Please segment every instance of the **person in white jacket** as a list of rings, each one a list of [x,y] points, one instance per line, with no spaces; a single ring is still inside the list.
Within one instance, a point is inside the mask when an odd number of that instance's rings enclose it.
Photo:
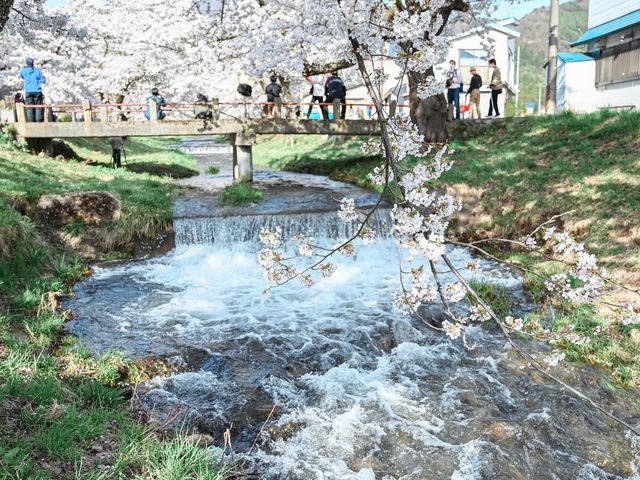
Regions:
[[[324,99],[324,89],[325,77],[322,75],[314,75],[305,79],[311,84],[310,93],[312,98],[307,112],[307,118],[310,118],[312,111],[314,102],[319,102],[323,119],[328,119],[328,110],[326,105],[323,105]]]
[[[453,60],[449,60],[449,70],[447,73],[447,79],[446,83],[447,87],[447,99],[450,110],[453,104],[455,107],[455,119],[460,121],[460,93],[463,87],[463,77],[461,72],[456,67],[456,62]],[[451,117],[453,117],[453,113],[452,111]]]

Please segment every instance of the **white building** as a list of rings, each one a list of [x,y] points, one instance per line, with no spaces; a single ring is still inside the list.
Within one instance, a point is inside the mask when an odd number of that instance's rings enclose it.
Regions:
[[[594,83],[596,64],[593,58],[583,53],[563,52],[558,54],[557,81],[557,108],[558,112],[566,111],[579,112],[591,112],[597,110],[598,106],[598,92]]]
[[[640,108],[640,0],[589,0],[589,11],[588,30],[579,38],[570,45],[573,46],[586,45],[588,55],[593,58],[593,68],[585,64],[585,75],[588,69],[589,78],[595,89],[594,108]],[[565,79],[565,89],[576,89],[583,88],[569,83],[569,79]]]
[[[505,86],[499,100],[501,114],[505,113],[504,104],[508,97],[516,94],[518,88],[517,81],[517,40],[521,35],[515,28],[519,23],[516,19],[510,18],[465,31],[452,37],[449,49],[442,64],[436,67],[436,78],[442,81],[443,90],[445,94],[445,74],[450,59],[455,60],[464,77],[464,92],[466,93],[470,79],[470,67],[476,67],[477,73],[483,78],[483,87],[481,91],[481,114],[486,115],[488,111],[490,95],[489,83],[491,75],[487,60],[495,58]],[[406,77],[400,82],[402,70],[394,61],[388,59],[381,62],[381,66],[389,77],[384,86],[383,97],[398,98],[400,111],[408,111],[408,83]],[[347,84],[347,98],[349,102],[358,102],[369,103],[366,87],[362,84],[351,85]],[[389,46],[387,54],[391,56],[397,55],[399,49],[393,44]],[[464,104],[464,94],[460,101]]]

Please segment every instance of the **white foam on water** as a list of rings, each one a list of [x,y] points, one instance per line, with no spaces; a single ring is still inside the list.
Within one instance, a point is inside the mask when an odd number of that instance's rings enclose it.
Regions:
[[[128,295],[125,307],[113,311],[114,297],[92,297],[91,307],[102,314],[85,321],[81,318],[87,302],[79,304],[77,320],[87,341],[101,337],[108,348],[116,348],[123,337],[145,342],[156,350],[162,345],[190,345],[221,352],[229,346],[229,356],[246,356],[252,370],[265,369],[251,379],[280,407],[268,440],[261,444],[255,459],[260,462],[261,479],[423,480],[427,478],[484,479],[493,465],[506,460],[497,445],[464,434],[483,407],[485,415],[493,416],[495,404],[513,409],[514,398],[498,367],[506,354],[497,341],[496,355],[466,352],[459,342],[451,342],[392,310],[392,296],[399,288],[395,243],[388,238],[371,245],[360,247],[355,258],[335,257],[338,269],[333,278],[321,278],[311,290],[294,281],[265,295],[266,283],[256,261],[257,245],[250,243],[184,245],[165,257],[108,268],[97,268],[88,284],[121,286]],[[232,377],[220,378],[217,373],[204,371],[177,375],[149,384],[148,401],[188,410],[198,416],[214,416],[226,409],[230,400],[241,403],[243,390]],[[482,261],[483,271],[475,278],[496,281],[509,288],[520,283],[519,278]],[[268,368],[298,361],[308,373],[292,379],[272,373]],[[456,266],[464,266],[470,258],[466,251],[452,248],[448,254]],[[391,334],[397,346],[384,355],[376,343],[381,336]],[[479,327],[470,328],[469,340],[491,341]],[[460,398],[466,393],[473,393],[481,407],[464,405]],[[546,419],[548,411],[526,417],[531,421]],[[239,422],[220,414],[220,421]]]
[[[455,361],[456,356],[448,342],[429,345],[403,343],[390,353],[379,358],[375,369],[366,370],[341,365],[321,374],[307,374],[302,379],[307,400],[295,410],[281,416],[276,422],[281,429],[292,424],[297,425],[297,430],[291,438],[272,438],[267,448],[260,451],[257,458],[267,467],[264,478],[339,478],[356,479],[362,463],[372,462],[378,471],[392,470],[396,474],[387,474],[384,478],[393,479],[432,478],[424,469],[437,463],[450,464],[449,474],[458,479],[480,478],[480,473],[491,461],[489,443],[475,440],[455,445],[445,440],[447,423],[455,423],[457,416],[442,418],[435,401],[443,394],[435,387],[442,379],[432,382],[439,365]],[[394,467],[385,466],[385,462],[392,462]],[[335,477],[326,476],[328,471]],[[334,463],[336,457],[341,461]]]
[[[395,243],[389,238],[358,248],[355,258],[335,256],[338,269],[331,278],[320,278],[312,290],[293,282],[264,295],[266,285],[256,261],[257,247],[251,243],[182,246],[165,257],[96,271],[93,280],[123,279],[140,287],[142,294],[123,309],[118,325],[130,334],[146,335],[152,343],[180,340],[183,344],[201,345],[227,341],[259,344],[276,357],[312,362],[312,371],[294,383],[271,377],[262,384],[283,410],[277,425],[298,424],[293,437],[276,439],[257,454],[273,478],[370,478],[374,471],[389,471],[379,478],[424,478],[429,452],[444,451],[455,469],[459,447],[441,439],[447,421],[466,421],[456,416],[442,419],[437,392],[430,393],[429,377],[438,376],[437,365],[458,364],[461,350],[439,335],[425,346],[425,335],[410,318],[395,312],[391,304],[393,295],[399,288]],[[198,391],[219,390],[226,399],[234,395],[230,385],[219,385],[211,374],[178,375],[151,385],[151,398],[181,405],[178,393],[191,385]],[[374,338],[391,330],[398,346],[388,355],[381,355]],[[448,252],[455,265],[463,266],[471,259],[465,250],[454,248]],[[491,375],[497,367],[488,360],[479,360],[475,370]],[[484,270],[476,278],[493,278],[494,265],[482,262]],[[503,284],[510,286],[520,281],[516,276],[502,275]],[[206,403],[193,406],[200,414],[210,410]],[[393,456],[393,465],[383,467],[387,457]],[[152,304],[146,300],[151,290],[156,299]],[[466,370],[460,365],[456,375],[464,376]],[[441,378],[434,378],[435,384],[444,383]]]
[[[613,475],[605,471],[599,467],[591,463],[588,463],[581,468],[578,472],[576,476],[576,480],[640,480],[640,476],[636,472],[629,477],[622,477],[617,475]]]
[[[527,421],[550,422],[551,420],[551,411],[548,407],[544,407],[542,411],[538,412],[533,412],[527,415],[526,419]]]

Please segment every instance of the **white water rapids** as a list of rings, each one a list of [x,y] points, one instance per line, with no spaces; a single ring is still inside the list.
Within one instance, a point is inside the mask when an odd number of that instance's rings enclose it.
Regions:
[[[605,479],[638,478],[629,467],[632,460],[624,434],[555,385],[523,373],[518,362],[498,334],[479,327],[470,328],[469,343],[479,343],[472,352],[421,325],[419,320],[396,313],[391,306],[393,295],[399,288],[396,246],[391,238],[358,248],[355,258],[337,257],[338,271],[309,289],[295,282],[265,294],[266,283],[256,261],[257,243],[243,239],[256,237],[260,227],[274,223],[274,218],[235,217],[177,221],[178,246],[173,252],[158,258],[96,268],[93,276],[78,287],[71,306],[76,318],[67,327],[94,351],[121,350],[132,356],[163,355],[180,365],[188,349],[205,352],[182,373],[152,380],[144,387],[144,404],[153,418],[166,419],[178,412],[188,425],[218,435],[233,422],[235,439],[245,452],[275,403],[277,407],[249,461],[255,478],[316,480],[503,479]],[[482,261],[482,271],[474,278],[517,289],[522,280],[495,264]],[[332,245],[338,232],[334,213],[312,216],[316,234]],[[464,266],[470,258],[467,251],[453,248],[448,253],[456,265]],[[616,411],[627,405],[605,394],[601,399]],[[289,218],[289,233],[304,222]],[[576,372],[578,381],[593,374]]]

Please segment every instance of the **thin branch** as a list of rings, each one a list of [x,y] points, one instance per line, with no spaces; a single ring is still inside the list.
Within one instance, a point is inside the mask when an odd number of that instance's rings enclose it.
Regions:
[[[528,361],[531,366],[537,371],[587,403],[614,421],[623,426],[636,435],[640,436],[640,432],[629,424],[612,413],[578,390],[547,371],[541,367],[537,359],[527,352],[514,342],[504,324],[500,321],[491,307],[487,304],[484,301],[466,281],[453,265],[445,254],[442,258],[468,292],[490,314],[493,320],[497,323],[508,343],[520,357]]]

